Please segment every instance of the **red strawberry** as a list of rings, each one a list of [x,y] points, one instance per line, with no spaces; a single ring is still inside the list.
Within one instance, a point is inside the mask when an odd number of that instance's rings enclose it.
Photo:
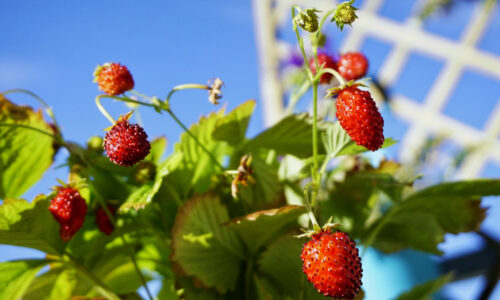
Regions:
[[[303,270],[308,279],[321,294],[335,298],[343,298],[352,299],[360,291],[362,272],[361,262],[355,242],[351,240],[348,234],[340,231],[332,233],[329,229],[321,231],[313,235],[311,240],[304,245],[302,250],[301,257],[303,264]]]
[[[336,64],[333,58],[330,56],[326,54],[319,54],[318,57],[318,65],[321,67],[323,64],[323,68],[329,68],[334,69],[336,68]],[[329,73],[324,73],[320,78],[320,84],[326,84],[330,83],[331,80],[333,75]],[[314,58],[315,57],[311,58],[309,62],[309,66],[313,74],[316,74],[316,67]]]
[[[87,210],[87,206],[85,201],[81,196],[78,191],[70,187],[57,187],[58,193],[51,201],[49,208],[53,216],[60,224],[60,236],[63,241],[69,241],[76,232],[82,227]]]
[[[148,137],[143,128],[137,124],[131,124],[128,122],[129,114],[120,118],[105,135],[104,144],[104,148],[111,161],[116,164],[122,166],[131,166],[142,160],[149,154],[151,146],[147,139]]]
[[[114,229],[114,227],[110,219],[106,213],[106,211],[100,206],[97,211],[96,214],[96,222],[100,231],[106,234],[107,235],[111,234]],[[116,209],[115,207],[111,205],[107,205],[107,207],[110,213],[114,216],[116,215]]]
[[[361,145],[372,151],[379,149],[384,142],[384,136],[383,131],[384,121],[376,105],[369,92],[360,90],[356,85],[342,89],[338,93],[336,104],[336,115],[342,127],[356,143],[357,145]]]
[[[109,95],[114,96],[122,94],[125,92],[134,88],[134,81],[127,67],[118,63],[107,63],[97,67],[94,73],[94,82],[98,82],[99,89]]]
[[[352,52],[350,53],[342,54],[337,64],[338,71],[347,81],[360,79],[366,75],[368,68],[368,61],[366,57],[362,53],[358,52]]]

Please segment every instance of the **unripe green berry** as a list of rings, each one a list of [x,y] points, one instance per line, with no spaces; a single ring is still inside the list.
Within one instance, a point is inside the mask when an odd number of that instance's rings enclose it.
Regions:
[[[316,14],[317,10],[313,9],[307,9],[303,11],[302,11],[295,17],[295,21],[298,26],[307,31],[313,33],[317,31],[319,26],[318,16]]]
[[[102,137],[96,136],[92,136],[87,142],[87,148],[92,151],[99,152],[97,153],[102,153],[103,151],[103,141]]]

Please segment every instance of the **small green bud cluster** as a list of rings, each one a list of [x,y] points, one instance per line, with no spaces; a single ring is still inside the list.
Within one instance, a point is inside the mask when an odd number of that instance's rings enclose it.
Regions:
[[[358,9],[353,6],[352,5],[354,1],[355,0],[350,0],[352,1],[345,1],[338,5],[335,13],[331,21],[335,21],[340,30],[342,31],[345,24],[350,25],[354,22],[357,17],[356,12]]]
[[[296,25],[309,32],[313,33],[317,31],[319,26],[318,16],[317,16],[316,12],[320,12],[318,10],[314,9],[306,9],[302,11],[297,15],[296,14],[294,21]]]

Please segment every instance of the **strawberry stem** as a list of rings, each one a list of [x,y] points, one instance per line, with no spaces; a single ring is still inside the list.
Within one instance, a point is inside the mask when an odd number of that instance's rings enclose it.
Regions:
[[[296,5],[293,5],[291,9],[293,25],[294,30],[296,34],[299,45],[299,47],[303,56],[304,61],[304,65],[307,66],[308,60],[307,55],[306,55],[303,43],[303,39],[301,38],[300,33],[298,27],[295,23],[295,16],[296,16],[295,12],[296,10],[301,11],[300,7]],[[306,66],[306,71],[311,82],[313,81],[313,75],[311,70],[307,67]]]
[[[105,95],[100,95],[96,97],[95,100],[96,105],[101,113],[113,124],[115,124],[116,121],[114,119],[107,111],[102,105],[100,101],[101,98],[106,98],[110,97],[114,98],[116,97]]]
[[[342,75],[335,70],[331,68],[325,68],[321,70],[320,71],[318,75],[321,76],[321,74],[328,73],[332,74],[337,80],[339,82],[340,86],[346,86],[347,84],[346,80],[342,77]]]
[[[174,87],[169,93],[166,98],[164,102],[168,108],[164,108],[163,110],[167,111],[174,120],[200,147],[221,170],[225,169],[224,168],[208,149],[199,140],[181,121],[173,112],[169,107],[170,99],[175,92],[186,89],[204,89],[208,90],[212,89],[209,86],[200,84],[183,84]]]
[[[211,89],[209,86],[200,84],[181,84],[183,85],[178,85],[173,88],[169,93],[166,98],[165,102],[169,103],[171,97],[175,92],[186,89],[204,89],[209,90]]]

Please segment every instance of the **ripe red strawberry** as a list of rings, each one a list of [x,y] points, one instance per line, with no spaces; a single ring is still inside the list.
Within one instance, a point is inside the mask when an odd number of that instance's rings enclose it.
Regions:
[[[361,145],[372,151],[379,149],[384,144],[384,136],[383,131],[384,121],[376,105],[369,92],[360,90],[356,85],[342,89],[338,93],[336,104],[336,115],[343,129],[348,133],[351,138],[357,145]]]
[[[122,94],[125,92],[134,88],[134,81],[131,74],[127,68],[127,67],[118,63],[107,63],[97,67],[94,73],[94,82],[98,82],[99,89],[109,95],[114,96]]]
[[[58,193],[51,201],[49,208],[53,216],[60,224],[60,235],[62,240],[66,242],[70,240],[82,226],[84,221],[87,210],[87,206],[85,201],[81,196],[78,191],[70,187],[58,187],[57,189]]]
[[[336,69],[337,65],[332,57],[326,54],[319,54],[318,57],[318,65],[321,67],[323,64],[323,68],[327,68]],[[333,75],[329,73],[324,73],[320,78],[320,84],[326,84],[330,83],[331,80]],[[313,74],[316,74],[316,67],[314,58],[315,57],[311,58],[309,62],[309,66]]]
[[[348,234],[340,231],[332,233],[329,229],[321,231],[313,235],[311,240],[304,244],[301,255],[303,263],[303,270],[308,279],[321,294],[334,298],[343,298],[352,299],[359,292],[361,284],[362,270],[361,262],[355,242],[351,240]]]
[[[100,206],[97,211],[96,214],[96,222],[100,231],[106,234],[107,235],[111,234],[114,229],[114,227],[105,210]],[[110,213],[114,216],[116,215],[116,207],[115,207],[111,205],[107,205],[107,207]]]
[[[137,124],[131,124],[127,121],[131,114],[128,114],[120,118],[105,135],[104,144],[104,148],[111,161],[116,164],[122,166],[131,166],[142,160],[149,154],[151,146],[147,139],[148,137],[143,128]]]
[[[366,57],[362,53],[358,52],[353,52],[349,53],[342,54],[337,64],[337,69],[340,74],[348,81],[353,80],[357,80],[365,76],[367,72],[368,68],[368,61]]]

